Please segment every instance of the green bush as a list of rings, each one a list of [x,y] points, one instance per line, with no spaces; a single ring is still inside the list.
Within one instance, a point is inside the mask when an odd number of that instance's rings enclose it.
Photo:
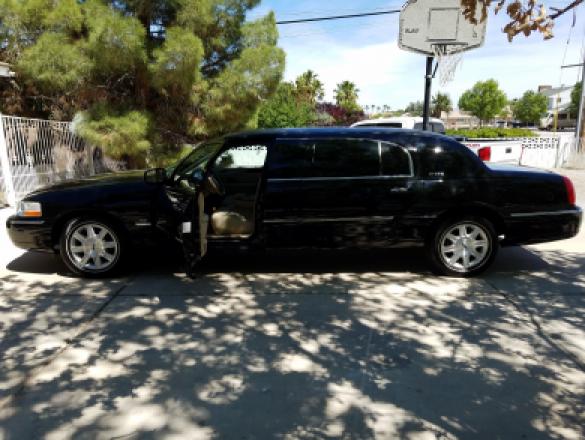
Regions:
[[[447,129],[445,134],[452,136],[462,136],[468,138],[506,138],[529,137],[539,136],[531,130],[519,128],[506,128],[484,127],[483,128],[471,129]]]

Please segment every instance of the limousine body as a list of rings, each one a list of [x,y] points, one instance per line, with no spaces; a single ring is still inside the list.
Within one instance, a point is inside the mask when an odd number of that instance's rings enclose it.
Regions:
[[[464,277],[479,274],[492,263],[500,246],[536,243],[570,238],[578,233],[583,212],[575,204],[575,190],[569,179],[551,172],[520,167],[485,164],[465,146],[446,136],[420,131],[380,128],[353,128],[349,129],[282,129],[241,132],[203,143],[174,167],[96,176],[81,180],[63,182],[31,193],[21,202],[17,213],[7,220],[8,233],[16,246],[29,250],[58,251],[71,271],[86,276],[108,275],[119,268],[130,249],[161,237],[182,242],[193,262],[205,256],[208,248],[235,246],[239,248],[359,248],[419,246],[423,248],[434,271],[439,274]]]

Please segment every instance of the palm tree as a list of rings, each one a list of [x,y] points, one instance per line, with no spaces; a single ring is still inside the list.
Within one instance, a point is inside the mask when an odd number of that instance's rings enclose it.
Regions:
[[[446,112],[447,114],[453,110],[452,103],[450,98],[448,94],[438,92],[432,99],[432,116],[437,118],[441,117],[442,112]]]
[[[344,81],[339,83],[334,91],[336,103],[341,107],[348,111],[353,111],[360,110],[360,107],[357,102],[358,98],[359,90],[353,82],[349,81]]]
[[[301,74],[295,81],[297,97],[309,103],[314,104],[318,101],[322,100],[324,96],[324,92],[323,83],[318,79],[318,75],[311,70],[308,70]]]

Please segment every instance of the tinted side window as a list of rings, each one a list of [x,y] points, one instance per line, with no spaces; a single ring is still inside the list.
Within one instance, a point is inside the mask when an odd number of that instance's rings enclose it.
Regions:
[[[413,129],[418,130],[422,130],[423,128],[423,124],[421,123],[415,123],[413,127]]]
[[[382,175],[389,176],[409,176],[412,174],[410,157],[408,152],[402,148],[396,145],[385,143],[381,143]]]
[[[308,140],[284,140],[278,141],[271,150],[268,167],[269,178],[326,177],[351,177],[378,176],[380,172],[380,163],[378,141],[343,139],[310,139]]]
[[[268,176],[272,178],[290,178],[307,177],[310,175],[315,148],[314,143],[309,140],[288,140],[277,142],[271,149],[268,162]]]
[[[341,139],[339,140],[317,140],[315,144],[315,153],[312,173],[314,177],[347,177],[376,176],[380,174],[378,142],[366,140],[349,140]]]

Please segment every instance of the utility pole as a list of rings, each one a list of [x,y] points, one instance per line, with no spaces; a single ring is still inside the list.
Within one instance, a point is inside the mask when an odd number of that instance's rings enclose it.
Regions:
[[[578,123],[577,121],[576,133],[575,150],[577,153],[581,153],[583,149],[582,146],[582,141],[584,134],[584,117],[583,113],[585,108],[584,104],[585,92],[585,58],[582,63],[581,84],[581,95],[579,104]]]
[[[578,114],[577,125],[575,135],[575,145],[574,149],[576,153],[581,153],[583,149],[582,141],[585,134],[585,125],[584,123],[585,119],[584,110],[585,112],[585,107],[584,103],[585,99],[585,53],[582,63],[577,64],[573,64],[562,66],[561,65],[561,69],[567,68],[578,67],[582,67],[581,80],[581,97],[580,97]]]
[[[431,98],[431,91],[433,72],[433,63],[434,57],[430,56],[427,56],[426,61],[425,87],[424,99],[423,118],[423,131],[427,131],[429,128],[430,104]]]

